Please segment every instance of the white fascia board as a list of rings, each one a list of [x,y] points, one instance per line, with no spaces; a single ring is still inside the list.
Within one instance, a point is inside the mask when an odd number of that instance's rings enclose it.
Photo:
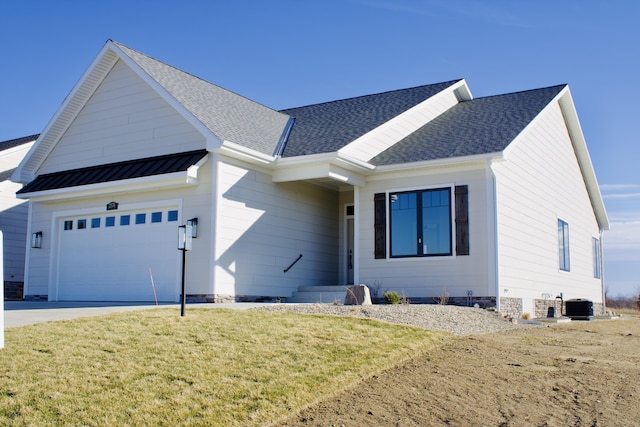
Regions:
[[[297,165],[299,166],[281,169],[277,169],[272,172],[272,182],[286,182],[308,180],[329,178],[343,183],[355,186],[365,186],[365,179],[363,176],[346,169],[339,166],[328,163],[314,163],[316,164]]]
[[[537,118],[548,108],[557,102],[560,107],[570,140],[571,140],[578,162],[597,220],[599,226],[601,230],[609,230],[610,226],[607,213],[593,166],[572,97],[568,86],[565,86],[549,103],[521,132],[507,147],[504,151],[504,155],[507,160],[512,147],[529,132]]]
[[[304,156],[300,156],[289,158],[278,158],[273,167],[272,178],[273,182],[281,182],[328,178],[352,185],[361,186],[365,185],[365,176],[369,175],[374,172],[375,166],[338,152],[333,152]]]
[[[378,166],[375,171],[380,173],[397,172],[405,172],[418,169],[422,170],[431,168],[439,170],[445,168],[468,168],[470,169],[485,168],[488,161],[494,162],[504,160],[503,152],[496,152],[494,153],[439,159],[408,163]]]
[[[25,184],[36,178],[37,171],[52,150],[82,109],[95,90],[117,62],[118,56],[113,51],[111,42],[107,42],[66,97],[61,105],[40,134],[38,138],[16,170],[14,177],[16,181]]]
[[[224,140],[217,148],[213,148],[209,150],[232,158],[245,161],[251,164],[255,164],[263,166],[272,164],[276,159],[276,157],[269,155],[260,152],[243,146],[226,140]]]
[[[601,230],[610,230],[610,224],[593,165],[575,107],[568,85],[557,98],[566,124],[569,135],[574,147],[579,164],[598,223]]]
[[[367,162],[396,143],[414,132],[460,102],[461,99],[465,99],[471,96],[465,80],[463,79],[411,108],[356,139],[338,151],[355,159],[356,158],[363,162]]]
[[[331,152],[329,153],[324,153],[284,158],[278,157],[274,163],[274,169],[280,169],[293,168],[305,165],[326,164],[334,164],[361,173],[371,172],[375,170],[375,166],[369,163],[340,152]]]
[[[55,189],[29,193],[25,194],[16,194],[19,199],[28,199],[32,202],[47,202],[67,200],[91,197],[100,197],[109,195],[172,188],[186,186],[193,186],[198,184],[198,179],[193,177],[193,171],[183,171],[173,173],[130,179],[92,184],[80,186]]]

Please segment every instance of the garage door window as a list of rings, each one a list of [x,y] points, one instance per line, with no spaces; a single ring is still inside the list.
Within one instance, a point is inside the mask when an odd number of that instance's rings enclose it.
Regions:
[[[145,224],[146,222],[146,214],[144,213],[140,213],[135,215],[135,223],[138,224]]]
[[[64,222],[64,230],[72,230],[73,228],[73,221],[71,220],[67,220],[65,221]]]
[[[120,226],[128,226],[130,223],[130,215],[124,215],[120,216]]]
[[[79,231],[81,229],[86,229],[86,219],[79,219],[77,223]]]
[[[154,223],[158,223],[162,222],[162,212],[153,212],[151,215],[151,222]]]
[[[91,221],[91,228],[100,228],[101,220],[100,218],[92,218]]]
[[[111,227],[115,226],[115,218],[114,216],[110,216],[105,218],[105,227]]]
[[[170,210],[172,211],[168,211],[168,221],[170,222],[174,222],[178,220],[178,211],[176,210]]]

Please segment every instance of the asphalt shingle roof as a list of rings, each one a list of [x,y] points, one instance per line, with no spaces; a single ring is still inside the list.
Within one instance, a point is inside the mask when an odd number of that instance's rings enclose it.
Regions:
[[[55,189],[64,188],[150,176],[185,171],[191,166],[195,164],[208,154],[207,150],[197,150],[188,152],[152,157],[71,170],[41,175],[18,191],[18,194],[22,194]]]
[[[459,103],[399,142],[372,159],[371,163],[377,166],[439,159],[499,152],[505,149],[566,85],[558,86],[479,98]]]
[[[0,142],[0,151],[8,149],[21,145],[34,141],[39,137],[39,134],[35,134],[33,135],[27,136],[20,138]]]
[[[295,122],[288,138],[282,157],[289,157],[322,153],[335,152],[354,140],[459,81],[452,81],[398,90],[295,108],[280,111],[294,118]]]
[[[272,156],[282,135],[289,118],[288,116],[213,84],[152,58],[118,43],[113,43],[142,68],[148,75],[159,83],[173,97],[220,139],[229,141]]]

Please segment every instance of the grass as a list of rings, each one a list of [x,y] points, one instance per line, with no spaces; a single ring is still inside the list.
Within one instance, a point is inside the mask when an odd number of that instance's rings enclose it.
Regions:
[[[361,379],[425,351],[436,344],[443,334],[365,319],[266,312],[217,309],[190,309],[184,318],[174,308],[161,308],[6,329],[5,349],[0,351],[0,425],[121,425],[263,425],[298,410],[323,397],[352,385]]]

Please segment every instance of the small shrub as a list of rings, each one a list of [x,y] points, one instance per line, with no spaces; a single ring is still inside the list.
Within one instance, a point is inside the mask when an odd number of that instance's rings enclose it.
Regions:
[[[449,296],[450,296],[446,288],[443,288],[443,289],[440,295],[433,299],[440,305],[447,305],[449,300]]]
[[[530,313],[526,312],[522,314],[521,317],[524,320],[529,320],[531,317]]]
[[[388,291],[383,293],[383,297],[386,303],[389,304],[399,304],[400,302],[400,297],[398,293],[394,291]]]

